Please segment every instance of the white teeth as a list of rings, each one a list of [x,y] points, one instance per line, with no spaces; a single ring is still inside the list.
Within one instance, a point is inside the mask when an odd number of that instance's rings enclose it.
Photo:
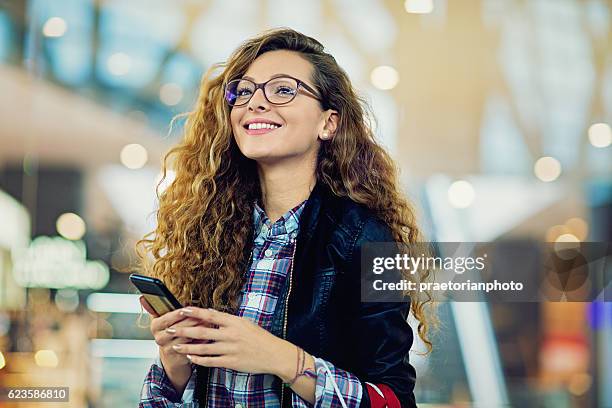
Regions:
[[[248,129],[250,130],[263,129],[275,129],[281,126],[267,123],[252,123],[248,125]]]

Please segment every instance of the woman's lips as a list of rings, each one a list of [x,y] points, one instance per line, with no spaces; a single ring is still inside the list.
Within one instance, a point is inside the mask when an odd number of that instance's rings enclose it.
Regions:
[[[270,129],[272,128],[253,129],[245,129],[246,133],[250,135],[259,135],[264,134],[275,131],[276,130],[281,128],[279,127],[280,128]]]

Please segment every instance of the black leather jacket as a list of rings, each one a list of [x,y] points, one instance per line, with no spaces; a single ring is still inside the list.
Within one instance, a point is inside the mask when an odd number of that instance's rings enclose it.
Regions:
[[[417,374],[407,358],[413,341],[413,333],[406,320],[410,307],[409,303],[368,303],[360,301],[360,249],[363,242],[385,242],[393,241],[390,228],[375,218],[366,207],[355,203],[349,199],[336,196],[322,182],[318,182],[312,192],[300,218],[300,231],[298,236],[291,281],[291,289],[285,288],[285,302],[279,302],[275,316],[279,335],[313,355],[331,362],[337,367],[353,373],[361,381],[364,390],[360,407],[370,407],[370,401],[364,382],[387,384],[395,393],[403,407],[416,407],[413,391]],[[208,368],[198,367],[197,373],[196,398],[201,401],[206,399]],[[282,408],[291,407],[290,389],[283,389]]]

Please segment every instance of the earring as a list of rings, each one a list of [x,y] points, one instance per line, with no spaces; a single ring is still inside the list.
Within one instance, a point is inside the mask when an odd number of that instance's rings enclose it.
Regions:
[[[326,130],[325,130],[322,132],[321,139],[327,140],[329,137],[329,132]]]

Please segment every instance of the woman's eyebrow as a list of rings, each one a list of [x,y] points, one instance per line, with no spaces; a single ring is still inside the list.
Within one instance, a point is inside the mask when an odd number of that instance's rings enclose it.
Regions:
[[[292,75],[282,73],[278,73],[271,76],[270,79],[273,79],[279,77],[291,76]],[[253,78],[249,76],[245,75],[241,78],[244,79],[246,79],[251,81],[256,82],[254,78]]]

